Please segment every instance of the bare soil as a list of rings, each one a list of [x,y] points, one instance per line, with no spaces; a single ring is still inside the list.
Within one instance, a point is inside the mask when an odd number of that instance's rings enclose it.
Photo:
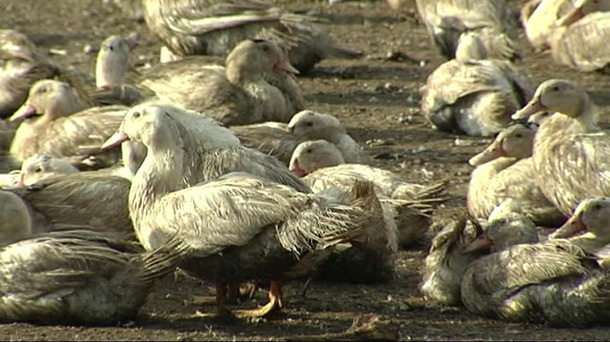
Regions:
[[[316,280],[311,283],[305,297],[301,296],[303,282],[286,284],[285,291],[288,304],[283,314],[271,319],[225,321],[195,314],[213,312],[214,306],[196,306],[189,304],[191,295],[213,295],[211,285],[184,276],[168,277],[158,283],[136,320],[115,327],[43,326],[20,323],[0,324],[0,339],[26,340],[256,340],[267,339],[278,340],[392,337],[406,340],[509,340],[610,339],[610,330],[606,328],[586,329],[557,329],[543,325],[513,324],[477,317],[460,308],[438,307],[424,302],[418,289],[419,273],[426,251],[422,248],[399,252],[395,278],[388,283],[368,285],[326,283]],[[393,11],[383,1],[358,1],[329,6],[326,0],[279,1],[288,8],[323,14],[329,21],[322,24],[340,43],[366,52],[366,57],[358,60],[324,60],[310,73],[300,77],[299,81],[311,109],[337,115],[357,140],[367,144],[367,149],[376,159],[376,165],[402,173],[407,179],[424,182],[449,178],[450,200],[438,209],[436,215],[442,215],[445,208],[463,206],[471,167],[467,165],[468,158],[482,149],[488,140],[443,133],[431,129],[419,112],[420,89],[427,77],[443,61],[431,44],[413,9]],[[43,47],[55,50],[54,60],[80,75],[84,83],[92,87],[95,53],[84,52],[87,45],[96,47],[108,35],[138,33],[141,45],[135,51],[136,68],[157,63],[159,43],[149,32],[145,24],[126,15],[107,0],[1,0],[0,21],[3,27],[22,31]],[[589,89],[595,101],[605,110],[610,104],[610,95],[607,90],[608,76],[596,73],[578,73],[555,64],[548,53],[534,52],[523,39],[524,59],[517,64],[526,70],[537,84],[551,77],[574,80]],[[345,335],[355,319],[378,319],[380,328],[369,334],[355,332]],[[410,57],[400,61],[389,61],[386,57],[393,52],[401,52]],[[247,307],[266,302],[264,290]],[[513,0],[510,5],[516,9],[525,1]]]

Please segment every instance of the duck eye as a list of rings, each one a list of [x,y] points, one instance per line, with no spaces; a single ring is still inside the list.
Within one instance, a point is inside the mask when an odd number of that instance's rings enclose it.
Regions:
[[[139,112],[134,112],[132,115],[133,118],[139,118],[141,115],[141,113]]]
[[[602,208],[601,204],[596,204],[591,208],[595,211],[597,211],[601,209]]]
[[[307,122],[306,121],[305,126],[310,127],[314,126],[313,125],[313,122]]]
[[[554,86],[552,89],[552,91],[558,92],[560,89],[560,87],[558,86]]]
[[[306,149],[306,153],[312,153],[312,149],[308,149],[307,151]]]
[[[39,88],[38,88],[36,92],[39,93],[46,93],[47,91],[47,87],[41,87]]]
[[[37,173],[42,172],[42,168],[39,166],[35,168],[35,172]]]
[[[515,136],[515,137],[520,138],[522,138],[522,134],[521,133],[517,133]]]

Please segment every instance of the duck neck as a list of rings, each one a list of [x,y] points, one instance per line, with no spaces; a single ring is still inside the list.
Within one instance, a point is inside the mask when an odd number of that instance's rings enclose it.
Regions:
[[[182,175],[184,155],[183,143],[182,138],[178,137],[176,146],[159,148],[149,148],[145,159],[133,178],[129,196],[129,207],[134,225],[137,229],[142,218],[155,202],[167,194],[185,188]]]
[[[580,114],[574,119],[580,123],[586,131],[596,130],[598,129],[596,119],[596,107],[588,98],[584,98],[580,106]]]

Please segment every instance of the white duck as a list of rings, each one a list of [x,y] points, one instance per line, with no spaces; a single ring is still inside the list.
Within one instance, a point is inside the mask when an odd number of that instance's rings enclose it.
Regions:
[[[42,80],[32,86],[27,102],[9,119],[13,121],[22,120],[11,145],[10,152],[17,160],[22,161],[34,154],[50,154],[54,156],[70,159],[74,164],[80,167],[86,167],[90,164],[97,165],[113,165],[119,157],[114,153],[105,153],[100,151],[99,147],[118,127],[127,108],[121,106],[95,107],[78,113],[74,115],[69,115],[86,107],[77,97],[73,88],[67,83],[51,80]]]
[[[32,322],[46,324],[92,325],[115,325],[134,319],[139,309],[144,303],[154,281],[173,270],[183,248],[175,244],[166,246],[167,250],[158,250],[147,253],[137,253],[141,250],[133,243],[113,239],[91,231],[73,230],[40,235],[12,244],[0,249],[0,285],[3,290],[0,296],[0,316],[1,320]]]
[[[607,172],[610,168],[610,137],[604,132],[599,131],[596,122],[596,108],[585,90],[570,81],[553,79],[546,81],[540,85],[531,101],[512,117],[516,119],[522,119],[541,110],[547,110],[555,112],[552,116],[543,120],[534,140],[533,157],[537,183],[544,194],[564,215],[569,217],[580,201],[593,195],[610,195],[610,177]]]
[[[347,240],[364,225],[376,222],[362,207],[326,204],[323,199],[259,177],[236,175],[190,187],[184,181],[189,171],[184,168],[190,162],[194,138],[183,126],[185,119],[161,106],[135,106],[128,112],[118,134],[108,141],[109,146],[127,138],[143,143],[148,149],[147,157],[133,179],[129,200],[130,212],[138,239],[147,250],[155,249],[174,236],[188,246],[187,253],[179,267],[198,277],[217,282],[217,309],[224,312],[226,282],[238,282],[254,279],[271,280],[270,301],[264,308],[249,313],[252,315],[263,315],[282,306],[281,279],[297,262],[297,257]],[[216,155],[211,159],[202,160],[201,168],[215,168],[223,160],[222,156]],[[217,126],[201,125],[206,135],[212,135]],[[200,148],[209,148],[211,144],[219,144],[218,139],[212,139]],[[194,113],[200,122],[206,119]]]
[[[536,172],[534,168],[534,162],[532,158],[533,142],[538,127],[536,123],[515,122],[499,133],[491,144],[482,152],[471,158],[469,163],[477,168],[471,174],[467,198],[468,212],[477,219],[485,219],[490,215],[494,208],[508,198],[515,200],[519,203],[524,213],[539,225],[555,227],[563,223],[566,218],[546,198],[538,186],[536,180]]]

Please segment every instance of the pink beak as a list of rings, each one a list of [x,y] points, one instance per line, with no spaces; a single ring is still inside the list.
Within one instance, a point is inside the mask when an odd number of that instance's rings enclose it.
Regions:
[[[289,170],[298,177],[301,178],[307,175],[307,172],[301,168],[300,167],[298,162],[299,161],[295,159],[295,160],[291,162]]]
[[[102,150],[108,150],[120,145],[121,144],[126,141],[130,139],[129,138],[125,133],[117,132],[111,136],[101,147]]]
[[[290,74],[297,74],[301,73],[288,62],[282,59],[279,59],[273,66],[274,69],[282,70],[289,73]]]
[[[26,103],[21,106],[9,119],[10,123],[19,120],[24,119],[33,115],[36,114],[36,109],[35,107],[31,105]]]
[[[582,221],[580,213],[579,215],[574,215],[559,228],[553,234],[553,239],[562,238],[568,238],[577,234],[582,231],[586,231],[587,229],[586,225]]]
[[[573,8],[573,9],[561,18],[557,20],[556,25],[559,26],[568,26],[579,20],[585,16],[587,14],[581,9],[583,8]]]

